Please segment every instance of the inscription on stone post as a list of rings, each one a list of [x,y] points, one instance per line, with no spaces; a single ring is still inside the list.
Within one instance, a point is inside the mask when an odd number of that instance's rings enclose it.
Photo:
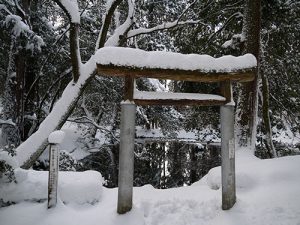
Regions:
[[[49,145],[50,143],[49,154],[49,166],[48,187],[48,208],[51,208],[56,206],[57,202],[58,182],[59,162],[59,145],[62,141],[64,137],[64,132],[62,131],[54,131],[49,135],[48,139]]]
[[[58,181],[59,161],[59,149],[58,144],[52,144],[50,145],[49,160],[49,169],[48,188],[48,208],[51,208],[55,206],[57,202],[57,189]]]

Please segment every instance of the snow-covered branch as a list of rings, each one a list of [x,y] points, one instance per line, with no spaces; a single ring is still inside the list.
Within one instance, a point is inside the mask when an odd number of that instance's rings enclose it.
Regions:
[[[57,3],[67,15],[70,21],[70,36],[69,34],[70,40],[70,52],[71,62],[73,70],[73,80],[75,83],[78,81],[80,74],[81,57],[79,47],[79,32],[80,18],[80,14],[77,0],[52,0]]]
[[[195,5],[195,3],[199,0],[194,0],[194,2],[193,2],[185,8],[181,14],[181,16],[180,14],[177,20],[180,21],[181,19],[191,7]]]
[[[103,16],[101,29],[100,30],[96,44],[95,51],[104,46],[106,39],[108,31],[112,18],[117,7],[122,1],[123,0],[107,0],[106,8],[106,12],[104,16]]]
[[[119,140],[114,134],[111,130],[108,129],[103,127],[98,124],[92,119],[90,118],[92,117],[86,116],[81,116],[83,117],[79,117],[74,119],[68,119],[68,121],[78,123],[88,123],[94,126],[98,129],[102,131],[104,131],[110,134],[115,140],[119,141]]]
[[[175,27],[179,25],[196,24],[198,24],[202,22],[199,20],[188,20],[182,21],[183,16],[184,16],[191,7],[195,5],[195,3],[199,0],[196,0],[187,6],[175,21],[171,22],[165,22],[151,28],[139,28],[132,30],[128,32],[127,38],[131,38],[142,34],[146,34],[161,30],[170,29]],[[205,25],[204,23],[201,24]]]
[[[77,0],[54,0],[62,9],[67,15],[71,23],[75,23],[80,24],[80,14]]]
[[[6,125],[10,125],[15,127],[17,125],[10,119],[6,120],[0,119],[0,126],[5,124]]]
[[[69,68],[63,72],[49,87],[47,91],[41,99],[40,103],[39,104],[39,109],[41,110],[43,106],[43,105],[52,89],[57,86],[60,81],[67,75],[72,71],[72,68]],[[27,97],[26,100],[25,102],[27,102]]]
[[[18,1],[14,0],[15,6],[18,12],[18,13],[22,18],[26,18],[26,14],[19,4]]]
[[[128,0],[128,13],[127,18],[124,23],[117,28],[116,29],[113,35],[106,41],[105,46],[120,46],[122,41],[125,41],[129,31],[134,23],[135,7],[135,5],[134,0]]]
[[[241,12],[237,12],[233,14],[224,22],[224,23],[216,32],[209,36],[207,43],[208,45],[214,37],[219,33],[226,28],[229,23],[235,18],[243,17],[243,14]]]
[[[7,8],[4,4],[0,4],[0,12],[2,10],[6,12],[10,15],[12,15],[12,14]]]
[[[132,30],[129,31],[127,37],[127,38],[131,38],[142,34],[146,34],[157,31],[161,30],[170,29],[175,27],[179,25],[196,24],[198,24],[202,22],[199,20],[191,20],[181,21],[175,20],[177,21],[170,22],[166,22],[151,28],[139,28]],[[204,25],[207,25],[203,23],[201,23]]]

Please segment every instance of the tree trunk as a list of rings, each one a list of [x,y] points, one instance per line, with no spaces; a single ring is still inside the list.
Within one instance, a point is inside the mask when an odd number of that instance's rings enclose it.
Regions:
[[[3,112],[2,110],[3,118],[4,120],[8,120],[11,119],[15,124],[16,125],[4,124],[2,125],[1,140],[1,142],[3,146],[8,145],[15,145],[15,146],[19,145],[21,140],[20,139],[19,131],[18,127],[16,123],[17,114],[16,105],[16,95],[15,91],[16,87],[16,78],[14,58],[16,49],[15,51],[16,40],[13,38],[11,41],[10,51],[8,55],[9,59],[8,60],[8,65],[5,84],[5,89],[3,99]]]
[[[197,148],[196,146],[191,144],[189,147],[190,147],[190,168],[191,166],[190,173],[190,182],[189,180],[190,185],[196,182],[197,180],[197,163],[196,148]]]
[[[237,119],[236,117],[238,133],[237,131],[238,146],[250,146],[254,150],[255,146],[256,136],[256,128],[257,106],[257,91],[258,73],[259,69],[256,69],[256,77],[253,82],[241,83],[239,86],[239,90],[237,108]],[[260,42],[261,10],[261,0],[247,0],[245,3],[244,22],[243,29],[243,33],[245,37],[244,53],[251,53],[257,58],[258,66],[259,68],[260,53]]]
[[[262,98],[263,96],[262,103],[262,107],[263,121],[264,127],[265,139],[266,151],[269,157],[272,158],[276,157],[277,155],[275,148],[273,144],[272,137],[272,131],[270,119],[269,108],[269,86],[268,79],[263,71],[261,74],[260,72],[262,79]]]
[[[6,124],[3,128],[2,139],[4,145],[9,144],[19,145],[21,141],[27,140],[29,131],[32,125],[32,120],[27,119],[26,115],[32,116],[34,113],[34,105],[35,93],[33,90],[27,97],[27,94],[35,78],[34,67],[36,58],[31,56],[25,48],[20,46],[20,42],[25,38],[21,35],[17,37],[12,36],[11,47],[9,57],[9,63],[7,71],[7,78],[5,86],[5,92],[4,103],[5,109],[3,114],[5,119],[11,119],[16,124],[15,127]],[[17,15],[21,17],[23,22],[27,24],[30,28],[30,0],[21,0],[21,10],[18,5],[17,10]]]

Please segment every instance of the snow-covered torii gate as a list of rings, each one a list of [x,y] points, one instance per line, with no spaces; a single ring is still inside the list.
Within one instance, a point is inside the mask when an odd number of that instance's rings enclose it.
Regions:
[[[117,76],[125,78],[125,91],[124,100],[121,104],[121,118],[119,164],[118,193],[118,201],[117,212],[121,214],[131,211],[132,205],[134,162],[135,117],[136,105],[188,105],[211,106],[220,106],[221,122],[221,146],[222,170],[221,174],[222,178],[222,210],[230,209],[234,204],[236,200],[235,173],[235,150],[234,127],[234,102],[232,96],[231,82],[249,82],[254,80],[257,62],[255,56],[248,54],[240,57],[226,56],[215,58],[205,55],[197,55],[195,54],[185,55],[177,53],[163,52],[147,52],[142,50],[125,48],[109,47],[100,50],[97,54],[97,69],[99,75]],[[216,82],[220,83],[220,95],[187,93],[153,92],[145,92],[136,90],[135,85],[135,78],[151,78],[199,82]]]

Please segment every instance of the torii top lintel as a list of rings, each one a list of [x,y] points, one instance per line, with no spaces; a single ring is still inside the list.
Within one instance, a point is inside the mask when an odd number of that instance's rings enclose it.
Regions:
[[[237,57],[231,56],[229,55],[218,58],[214,58],[210,56],[206,55],[188,54],[186,55],[178,53],[159,51],[149,52],[137,49],[114,47],[106,47],[99,50],[95,55],[99,75],[119,76],[123,77],[128,76],[135,78],[144,77],[151,78],[177,80],[201,82],[218,82],[228,80],[233,81],[246,82],[254,80],[255,76],[255,72],[257,64],[256,59],[253,55],[249,54]]]
[[[223,95],[227,101],[205,101],[201,100],[200,103],[206,105],[221,105],[229,101],[228,90],[224,90],[230,87],[229,83],[232,81],[243,82],[249,82],[255,80],[255,73],[257,66],[256,58],[252,54],[247,54],[242,56],[236,57],[230,55],[216,58],[206,55],[189,54],[187,55],[176,53],[161,51],[149,52],[137,49],[114,47],[106,47],[97,51],[95,58],[97,65],[98,75],[103,75],[123,77],[127,78],[125,86],[125,99],[133,99],[133,94],[134,88],[131,80],[142,77],[151,78],[175,80],[201,82],[214,82],[227,83],[223,89]],[[177,103],[181,104],[179,100],[175,101],[166,100],[157,102],[158,101],[142,101],[142,103],[137,99],[134,100],[142,104],[164,104],[168,105]],[[191,100],[189,104],[199,103],[199,101]],[[189,99],[181,99],[186,101]]]

